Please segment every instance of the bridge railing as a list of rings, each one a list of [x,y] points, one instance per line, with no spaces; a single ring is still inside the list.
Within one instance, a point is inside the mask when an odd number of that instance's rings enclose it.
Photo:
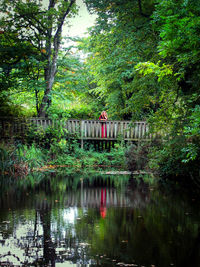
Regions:
[[[150,139],[151,139],[152,136],[149,132],[149,127],[147,123],[143,121],[134,122],[128,121],[106,121],[106,122],[87,120],[82,120],[80,125],[81,129],[82,137],[85,139],[95,139],[104,138],[112,140],[120,137],[126,140]]]
[[[144,121],[138,121],[134,122],[128,121],[121,121],[111,120],[104,122],[97,120],[78,120],[74,119],[64,120],[53,120],[45,118],[30,118],[26,119],[16,118],[0,118],[0,137],[6,137],[8,138],[14,136],[23,136],[27,131],[29,127],[33,127],[37,129],[44,129],[50,126],[57,128],[60,126],[66,129],[69,134],[76,134],[81,139],[96,140],[104,138],[110,140],[115,140],[120,137],[125,140],[152,139],[152,135],[149,131],[149,125]]]

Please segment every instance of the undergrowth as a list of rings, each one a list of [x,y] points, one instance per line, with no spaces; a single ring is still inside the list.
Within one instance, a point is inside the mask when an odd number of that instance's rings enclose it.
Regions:
[[[1,143],[0,146],[0,173],[3,174],[11,174],[16,176],[19,175],[27,175],[33,168],[42,166],[45,162],[46,156],[46,151],[41,149],[37,147],[33,144],[29,146],[21,144],[9,144]]]
[[[75,142],[72,144],[70,144],[70,150],[67,146],[67,144],[63,145],[65,142],[61,140],[60,142],[56,144],[52,144],[49,153],[51,158],[52,158],[50,162],[51,164],[62,165],[74,166],[82,168],[91,167],[101,167],[105,166],[110,167],[116,167],[125,168],[126,164],[125,162],[124,151],[124,147],[122,146],[116,146],[108,152],[104,151],[105,152],[98,152],[91,148],[89,150],[85,150],[80,148],[78,142],[73,141]]]
[[[18,143],[19,144],[10,144],[0,143],[0,170],[1,174],[11,174],[16,176],[21,175],[26,175],[30,172],[34,170],[39,170],[45,166],[56,166],[54,167],[65,166],[71,168],[81,169],[86,168],[96,168],[109,167],[124,169],[126,168],[126,165],[124,153],[125,147],[118,145],[111,149],[111,151],[101,152],[94,151],[94,149],[86,150],[80,148],[78,142],[74,140],[69,145],[68,141],[62,139],[58,142],[52,142],[49,149],[39,147],[35,142],[30,145]]]

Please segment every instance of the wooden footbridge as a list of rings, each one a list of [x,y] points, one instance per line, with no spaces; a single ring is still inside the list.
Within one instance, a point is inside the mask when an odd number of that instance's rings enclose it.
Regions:
[[[32,126],[36,130],[47,129],[48,127],[52,127],[56,129],[66,129],[66,133],[68,133],[68,136],[75,135],[81,141],[81,145],[83,148],[83,142],[86,140],[113,141],[122,140],[129,141],[138,141],[143,140],[148,141],[152,139],[153,137],[149,130],[149,125],[144,121],[138,121],[134,122],[130,121],[123,121],[111,120],[103,122],[96,120],[78,120],[74,119],[62,120],[53,120],[45,118],[31,118],[27,119],[15,118],[0,118],[0,138],[11,138],[17,136],[23,137]]]

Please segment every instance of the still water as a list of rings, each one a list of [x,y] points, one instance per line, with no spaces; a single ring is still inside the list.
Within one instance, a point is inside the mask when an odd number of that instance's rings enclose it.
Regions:
[[[1,178],[0,215],[0,266],[115,266],[163,267],[167,266],[188,267],[200,267],[200,217],[199,202],[196,198],[188,197],[179,191],[173,192],[150,185],[145,179],[126,176],[105,176],[76,174],[72,175],[44,174],[36,175],[25,178]]]

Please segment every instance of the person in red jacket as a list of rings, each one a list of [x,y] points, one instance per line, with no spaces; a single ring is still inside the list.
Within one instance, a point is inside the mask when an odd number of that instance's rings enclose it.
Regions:
[[[102,111],[100,116],[99,119],[101,122],[102,120],[101,129],[101,137],[103,138],[105,137],[106,139],[107,135],[107,129],[106,122],[108,118],[106,111]]]

